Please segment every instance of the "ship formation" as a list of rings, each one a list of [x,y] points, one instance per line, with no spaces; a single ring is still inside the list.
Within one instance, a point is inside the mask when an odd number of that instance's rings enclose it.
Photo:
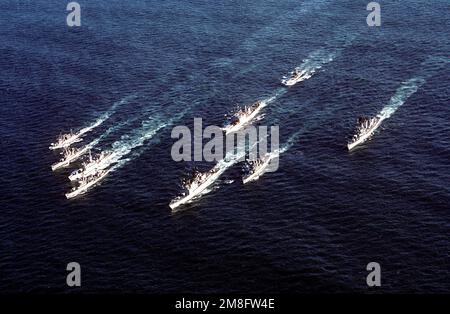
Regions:
[[[68,177],[73,186],[65,195],[68,200],[84,194],[103,180],[112,170],[112,165],[118,162],[121,158],[113,151],[107,151],[92,155],[93,143],[83,146],[73,147],[83,141],[83,136],[102,123],[98,122],[75,133],[62,134],[48,148],[53,151],[60,151],[62,158],[50,167],[54,172],[65,168],[73,168]],[[225,171],[238,162],[244,161],[242,169],[242,184],[246,185],[256,181],[265,173],[269,171],[272,160],[279,157],[279,152],[275,151],[251,160],[245,159],[219,160],[209,171],[200,171],[196,169],[181,181],[181,191],[168,205],[173,211],[197,200],[211,191],[214,185]],[[405,95],[405,86],[402,86],[393,97],[391,103],[377,115],[373,117],[358,117],[355,133],[347,143],[347,150],[352,151],[363,144],[370,140],[382,123],[386,119],[417,89],[416,85],[411,87],[407,84],[408,89]],[[278,96],[274,96],[263,100],[259,100],[239,108],[231,114],[221,129],[225,135],[236,133],[263,117],[262,112]],[[312,77],[321,65],[314,67],[302,67],[296,68],[281,80],[282,90],[277,95],[282,95],[295,85]]]
[[[67,199],[74,198],[83,194],[93,187],[106,177],[109,172],[108,167],[116,161],[114,160],[115,154],[112,152],[102,152],[93,157],[92,154],[90,145],[77,148],[72,146],[72,145],[83,141],[82,136],[86,133],[84,129],[76,133],[63,134],[58,137],[55,143],[52,143],[49,148],[51,150],[61,150],[60,155],[62,156],[60,160],[51,166],[52,171],[55,171],[67,168],[81,160],[81,167],[72,171],[68,177],[69,181],[74,185],[71,190],[67,193],[65,195]],[[86,154],[90,155],[86,159]]]

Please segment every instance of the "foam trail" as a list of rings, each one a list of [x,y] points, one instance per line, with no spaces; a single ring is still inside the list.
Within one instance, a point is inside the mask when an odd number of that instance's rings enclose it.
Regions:
[[[280,154],[287,152],[297,141],[297,140],[301,133],[302,132],[298,131],[297,132],[290,136],[290,137],[286,143],[280,148],[279,153]]]
[[[112,116],[116,111],[118,107],[129,102],[129,100],[130,100],[135,97],[134,95],[130,95],[117,102],[116,102],[104,113],[94,122],[90,125],[84,128],[77,132],[77,137],[81,137],[85,134],[93,130],[102,124]]]
[[[333,61],[336,56],[340,50],[329,52],[324,49],[320,49],[311,53],[307,58],[303,60],[302,64],[295,69],[302,74],[301,78],[293,82],[288,81],[288,77],[284,76],[282,82],[285,84],[295,85],[297,83],[308,79],[312,77],[317,70],[321,69],[325,65]],[[290,77],[293,73],[292,71]]]
[[[400,106],[404,104],[406,100],[418,90],[420,86],[421,86],[425,83],[425,79],[420,77],[416,77],[407,81],[402,84],[400,88],[398,88],[394,96],[390,99],[389,104],[384,107],[378,116],[382,119],[388,119],[397,111]]]
[[[103,169],[107,169],[107,173],[110,173],[129,162],[132,158],[122,159],[122,158],[130,153],[135,148],[143,145],[145,141],[151,138],[161,129],[170,124],[173,119],[169,120],[169,122],[163,122],[157,119],[149,119],[142,122],[142,127],[131,136],[125,135],[121,137],[121,139],[113,143],[113,156],[107,163],[102,166]],[[88,152],[92,148],[99,143],[101,139],[113,131],[116,127],[111,128],[101,136],[90,143],[83,148],[83,153]],[[116,164],[108,169],[107,168],[113,164]]]
[[[124,122],[123,122],[109,128],[100,136],[96,139],[92,141],[89,145],[93,148],[105,138],[117,130],[130,123],[133,120],[128,120]]]
[[[278,88],[272,95],[265,98],[261,100],[262,106],[263,107],[265,107],[276,101],[279,97],[283,96],[288,90],[285,88]]]
[[[275,101],[280,97],[284,95],[287,91],[287,89],[285,88],[280,88],[276,90],[273,96],[271,96],[263,100],[266,104],[269,104]]]
[[[284,95],[288,90],[288,89],[283,87],[275,90],[275,91],[272,95],[265,98],[261,100],[262,105],[262,109],[263,108],[269,105],[274,102],[280,97]]]
[[[426,79],[430,77],[444,66],[450,62],[450,59],[439,56],[429,56],[425,61],[421,63],[421,75],[402,83],[401,87],[397,89],[396,93],[391,99],[388,105],[384,107],[382,111],[380,112],[379,117],[386,119],[390,118],[401,105],[413,94],[426,82]]]
[[[135,158],[139,157],[143,151],[141,151],[134,155],[133,158],[123,158],[131,153],[131,151],[144,145],[146,141],[152,138],[161,130],[166,127],[173,125],[178,120],[182,118],[186,112],[186,110],[166,121],[161,118],[150,118],[142,122],[142,126],[131,135],[125,135],[121,137],[122,138],[112,144],[112,151],[115,157],[111,159],[110,163],[106,166],[116,163],[110,170],[113,171],[123,166]]]
[[[96,146],[105,138],[115,131],[121,128],[130,122],[130,120],[127,121],[119,124],[118,124],[109,128],[100,136],[92,141],[88,144],[81,148],[80,147],[80,151],[84,152],[78,157],[81,157],[90,150],[94,148]]]
[[[131,136],[127,135],[122,136],[120,140],[113,143],[112,146],[112,151],[115,157],[111,159],[110,163],[106,166],[122,161],[115,166],[111,170],[115,169],[127,163],[131,159],[126,159],[120,160],[125,156],[129,154],[133,149],[141,146],[149,139],[156,135],[158,131],[167,126],[167,123],[161,121],[157,119],[149,119],[141,123],[142,127],[138,130]]]
[[[304,71],[312,75],[314,73],[325,65],[333,61],[336,56],[337,52],[328,52],[323,49],[319,49],[310,54],[303,62],[299,67],[299,69]]]

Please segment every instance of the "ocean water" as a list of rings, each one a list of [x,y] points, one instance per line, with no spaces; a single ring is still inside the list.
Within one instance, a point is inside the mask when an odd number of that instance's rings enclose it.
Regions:
[[[298,0],[150,1],[80,1],[82,27],[68,28],[65,1],[0,0],[0,50],[0,292],[68,293],[73,292],[206,293],[308,293],[312,292],[407,293],[450,293],[450,122],[450,38],[449,1],[382,1],[382,27],[367,27],[367,1]],[[171,157],[171,129],[178,124],[192,127],[194,117],[202,117],[204,125],[223,125],[225,115],[237,106],[273,97],[256,125],[280,125],[280,140],[285,149],[280,158],[279,170],[245,186],[240,183],[241,168],[238,163],[228,168],[209,194],[173,214],[167,204],[181,192],[180,181],[195,166],[209,170],[214,164],[203,162],[174,162]],[[66,175],[79,165],[55,173],[49,168],[60,156],[47,148],[61,132],[76,131],[100,122],[77,146],[91,144],[94,152],[114,150],[121,158],[109,175],[85,196],[69,201],[63,196],[71,187]],[[351,153],[345,149],[359,115],[389,115],[371,141]],[[311,78],[288,89],[281,86],[280,79],[298,66],[314,72]],[[74,290],[66,286],[66,264],[75,261],[82,265],[82,286]],[[382,271],[382,287],[368,289],[366,264],[378,261]]]

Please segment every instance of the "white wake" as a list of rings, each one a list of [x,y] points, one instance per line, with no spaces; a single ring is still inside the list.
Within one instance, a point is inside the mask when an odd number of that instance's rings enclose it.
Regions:
[[[391,117],[398,109],[401,106],[405,103],[408,98],[412,95],[425,83],[425,79],[420,77],[416,77],[404,82],[403,82],[389,102],[381,111],[378,115],[381,119],[387,119]]]
[[[85,134],[93,130],[104,123],[106,121],[115,113],[118,107],[129,102],[131,99],[135,97],[134,95],[130,95],[117,102],[116,102],[104,113],[99,117],[91,124],[86,127],[83,128],[76,133],[76,138],[80,138]]]

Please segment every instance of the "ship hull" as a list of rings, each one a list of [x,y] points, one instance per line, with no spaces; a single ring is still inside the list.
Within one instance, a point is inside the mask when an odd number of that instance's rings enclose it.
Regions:
[[[370,131],[363,136],[355,142],[350,144],[347,144],[347,147],[349,151],[353,150],[353,149],[362,144],[371,138],[371,137],[381,124],[384,119],[382,119],[380,118],[379,120]]]
[[[246,184],[253,181],[257,180],[263,173],[265,169],[266,169],[270,162],[271,158],[268,158],[254,173],[247,177],[243,178],[243,184]]]
[[[178,200],[174,201],[169,204],[169,207],[173,210],[178,207],[192,200],[192,199],[200,194],[212,184],[221,174],[220,170],[214,174],[207,180],[188,195]]]
[[[100,181],[104,178],[105,178],[109,171],[108,171],[103,174],[103,175],[96,179],[83,186],[72,192],[66,193],[65,195],[67,199],[75,198],[76,197],[86,193],[90,188],[94,186]]]

